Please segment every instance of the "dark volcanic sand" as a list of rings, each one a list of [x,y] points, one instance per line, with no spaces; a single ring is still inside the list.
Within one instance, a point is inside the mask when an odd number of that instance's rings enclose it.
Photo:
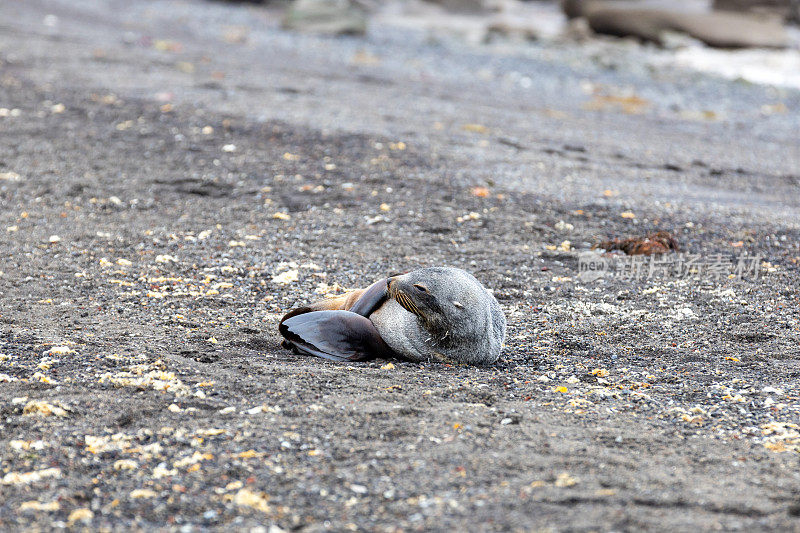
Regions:
[[[302,530],[800,530],[800,332],[798,323],[800,160],[797,121],[799,94],[664,72],[651,75],[633,65],[606,71],[574,48],[533,48],[518,56],[400,39],[389,30],[360,39],[327,40],[277,33],[271,11],[203,2],[86,3],[10,2],[0,8],[0,138],[0,458],[0,530],[86,526],[92,529],[251,528],[259,525]],[[490,368],[400,363],[337,364],[294,355],[280,348],[275,324],[284,311],[342,287],[361,287],[387,274],[441,263],[465,268],[494,290],[510,321],[502,362]],[[759,279],[577,280],[578,251],[551,250],[567,239],[580,251],[599,241],[659,230],[673,231],[684,250],[705,255],[760,254],[766,259]],[[631,114],[581,92],[581,79],[634,91],[649,104]],[[250,27],[245,43],[225,43],[225,27]],[[522,90],[513,73],[531,76],[535,88]],[[379,62],[351,59],[363,47]],[[786,110],[769,115],[760,106],[779,104]],[[41,24],[49,12],[58,16],[56,25]]]

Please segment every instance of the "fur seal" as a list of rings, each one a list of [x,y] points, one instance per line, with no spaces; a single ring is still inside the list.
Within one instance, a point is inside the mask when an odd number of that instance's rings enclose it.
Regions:
[[[497,300],[470,274],[458,268],[434,267],[416,270],[403,275],[383,279],[364,289],[295,309],[283,316],[278,330],[285,340],[283,345],[303,353],[340,361],[362,361],[378,358],[399,358],[417,362],[431,360],[473,364],[491,364],[498,359],[505,338],[506,320]]]

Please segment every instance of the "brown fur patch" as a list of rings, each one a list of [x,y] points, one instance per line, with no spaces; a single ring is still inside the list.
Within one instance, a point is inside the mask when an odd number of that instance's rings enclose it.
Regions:
[[[665,231],[660,231],[644,237],[623,239],[616,239],[599,243],[595,248],[602,248],[608,251],[616,250],[620,250],[629,255],[649,255],[660,254],[679,251],[678,241],[671,234]]]

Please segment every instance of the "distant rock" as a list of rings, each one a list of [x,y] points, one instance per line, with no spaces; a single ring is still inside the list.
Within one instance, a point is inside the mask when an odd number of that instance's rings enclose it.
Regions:
[[[714,0],[713,5],[713,9],[718,10],[773,14],[779,16],[785,20],[796,23],[800,23],[800,1],[796,0]]]
[[[521,41],[536,40],[540,38],[540,32],[538,26],[529,20],[516,18],[501,14],[491,19],[487,27],[488,37],[498,35],[515,40]]]
[[[485,2],[481,0],[427,0],[428,2],[440,5],[441,6],[448,11],[458,13],[482,13],[488,10],[487,9]]]
[[[760,47],[769,48],[782,48],[788,46],[788,36],[782,23],[776,18],[767,18],[753,14],[724,11],[691,12],[659,8],[638,7],[633,1],[620,2],[564,0],[561,7],[569,17],[585,16],[591,29],[598,33],[624,37],[634,37],[647,41],[664,44],[665,33],[676,32],[684,33],[713,47],[730,48]]]
[[[351,0],[295,0],[286,11],[283,22],[283,28],[292,30],[332,35],[362,35],[366,33],[367,25],[367,14],[361,5]]]

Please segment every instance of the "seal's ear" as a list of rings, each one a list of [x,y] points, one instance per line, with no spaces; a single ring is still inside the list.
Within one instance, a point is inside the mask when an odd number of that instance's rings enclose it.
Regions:
[[[289,344],[301,353],[338,361],[365,361],[380,357],[391,357],[394,353],[385,343],[370,320],[358,314],[348,311],[314,311],[296,315],[283,320],[279,326],[279,331]]]

